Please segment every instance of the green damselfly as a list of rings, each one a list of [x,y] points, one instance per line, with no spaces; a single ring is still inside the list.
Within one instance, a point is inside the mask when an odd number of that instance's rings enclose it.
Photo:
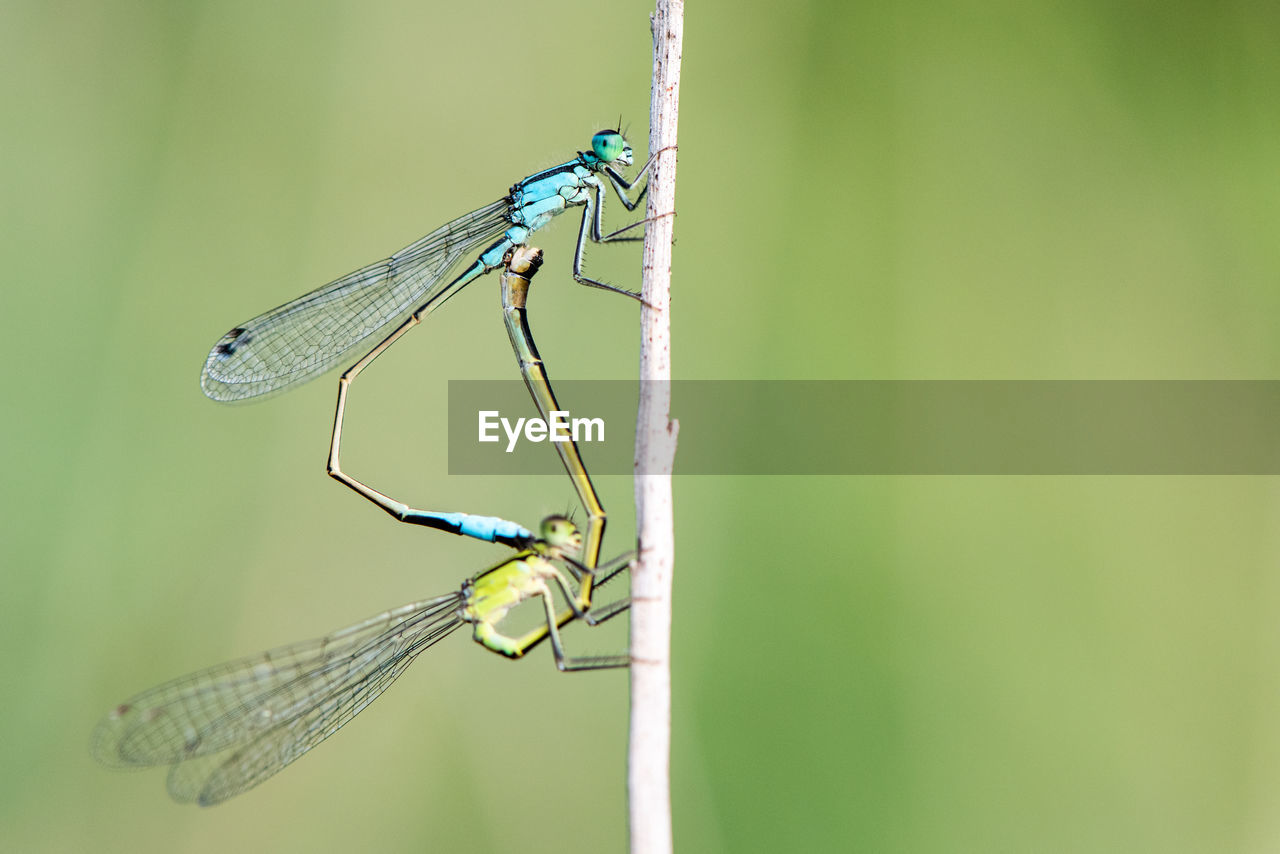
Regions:
[[[558,627],[577,619],[594,626],[627,609],[627,599],[591,611],[589,579],[595,574],[571,557],[581,547],[581,535],[567,518],[554,516],[543,521],[540,536],[515,555],[464,582],[458,591],[391,610],[316,640],[289,645],[192,673],[138,694],[106,714],[95,728],[90,745],[94,757],[112,767],[170,766],[168,791],[177,802],[214,805],[258,785],[331,736],[387,689],[419,654],[463,625],[471,624],[475,641],[504,657],[519,658],[548,637],[557,667],[563,671],[626,667],[627,655],[582,658],[566,657]],[[515,606],[530,600],[541,600],[545,622],[517,637],[502,633],[497,626]],[[600,568],[600,585],[629,567],[628,556]],[[553,588],[569,602],[569,610],[556,616]]]

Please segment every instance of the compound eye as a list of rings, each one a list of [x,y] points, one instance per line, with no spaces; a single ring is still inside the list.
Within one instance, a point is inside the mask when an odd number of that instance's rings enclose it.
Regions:
[[[627,145],[626,141],[619,132],[612,130],[605,130],[595,134],[592,139],[592,152],[603,162],[611,163],[621,156]]]
[[[568,519],[562,516],[553,516],[547,518],[543,521],[542,528],[543,539],[552,545],[563,546],[569,545],[577,534],[576,526]]]

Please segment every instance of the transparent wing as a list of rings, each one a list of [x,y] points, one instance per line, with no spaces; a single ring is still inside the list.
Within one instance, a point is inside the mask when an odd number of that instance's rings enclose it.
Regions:
[[[365,340],[436,295],[445,285],[445,273],[470,249],[501,234],[510,224],[505,216],[509,205],[505,198],[449,222],[389,258],[356,271],[233,328],[212,348],[201,374],[203,392],[216,401],[236,401],[277,392],[318,376],[337,365]]]
[[[386,689],[421,652],[462,625],[457,612],[463,597],[456,593],[388,611],[317,640],[298,643],[202,670],[150,689],[121,704],[98,723],[91,740],[91,752],[102,763],[119,768],[172,764],[168,788],[174,800],[211,805],[244,791],[270,777],[342,727]]]

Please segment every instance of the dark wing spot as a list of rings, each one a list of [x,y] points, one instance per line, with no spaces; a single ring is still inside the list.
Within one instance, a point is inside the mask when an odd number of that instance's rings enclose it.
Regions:
[[[215,353],[221,356],[230,356],[234,354],[239,347],[251,341],[253,336],[247,336],[247,330],[242,327],[238,327],[231,330],[224,336],[224,340],[215,346]]]

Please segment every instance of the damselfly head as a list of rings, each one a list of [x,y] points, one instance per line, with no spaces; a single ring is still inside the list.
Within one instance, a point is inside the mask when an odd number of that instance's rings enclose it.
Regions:
[[[582,537],[576,526],[565,516],[553,515],[544,519],[541,525],[541,538],[549,546],[558,551],[565,553],[575,553],[581,550],[582,542]]]
[[[615,130],[603,130],[596,133],[592,139],[592,152],[600,161],[611,165],[630,166],[633,161],[633,153],[631,147],[621,133]]]

